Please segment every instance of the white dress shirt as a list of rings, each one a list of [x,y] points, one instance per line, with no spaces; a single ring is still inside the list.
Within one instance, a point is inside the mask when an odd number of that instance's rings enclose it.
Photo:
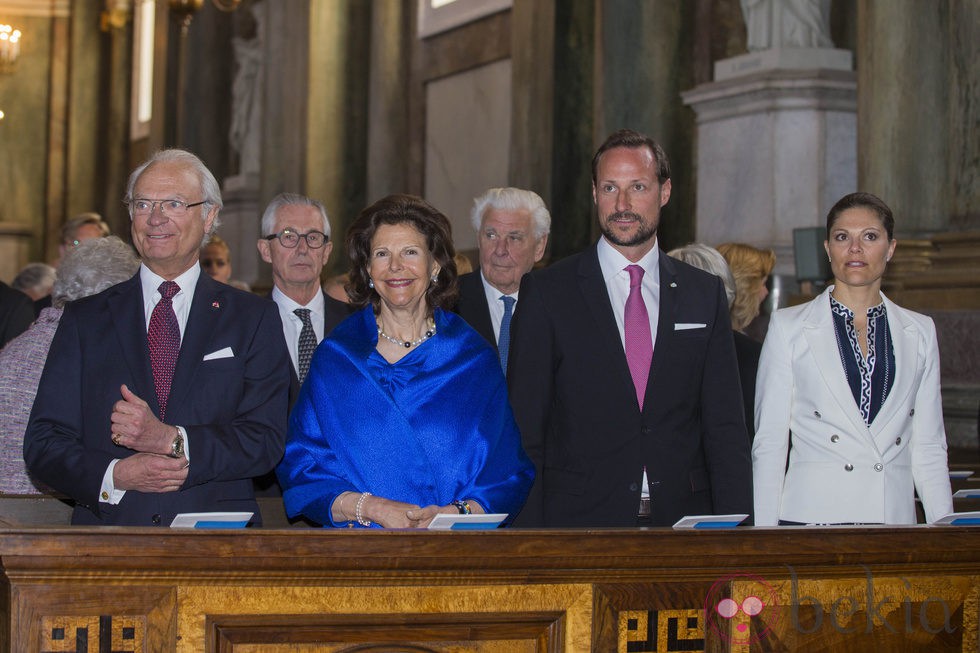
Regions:
[[[630,276],[625,267],[638,264],[644,271],[641,286],[641,292],[650,322],[651,342],[655,349],[659,314],[660,279],[659,274],[659,248],[656,238],[650,251],[635,263],[626,258],[608,242],[604,236],[598,242],[597,250],[600,267],[607,290],[621,340],[625,352],[625,305],[630,292]],[[649,499],[649,485],[645,467],[644,466],[641,493],[641,499]]]
[[[192,267],[174,279],[180,289],[171,300],[182,340],[185,332],[191,306],[197,283],[202,270],[196,260]],[[153,272],[142,263],[139,271],[144,303],[145,324],[148,329],[153,310],[162,297],[158,287],[167,280]],[[109,465],[104,475],[99,497],[101,502],[117,505],[123,498],[125,491],[115,489],[113,479],[113,470],[119,459],[114,459]],[[190,456],[190,445],[186,430],[181,426],[175,426],[184,440],[184,454],[189,462]]]
[[[515,300],[514,309],[516,310],[516,303],[518,299],[519,291],[513,293],[508,295],[502,292],[490,284],[483,275],[482,269],[480,274],[485,292],[486,298],[494,333],[495,342],[499,342],[500,329],[504,313],[504,304],[500,297],[505,296],[511,297]]]
[[[659,274],[659,248],[655,239],[653,248],[636,263],[630,261],[611,245],[603,236],[599,240],[597,249],[600,268],[604,279],[619,333],[625,352],[625,306],[630,290],[630,277],[625,268],[629,265],[638,265],[644,269],[641,290],[650,323],[652,345],[655,349],[659,314],[660,279]]]
[[[322,292],[316,292],[312,300],[307,305],[301,305],[290,298],[276,286],[271,293],[271,298],[278,306],[282,324],[284,337],[293,367],[298,377],[298,341],[303,325],[302,321],[293,311],[300,308],[305,308],[311,310],[310,317],[318,345],[324,339],[325,310],[325,301]]]

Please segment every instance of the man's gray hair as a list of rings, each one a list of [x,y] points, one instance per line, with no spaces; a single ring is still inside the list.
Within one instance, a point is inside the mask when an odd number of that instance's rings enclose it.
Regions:
[[[68,251],[59,268],[57,277],[52,292],[52,306],[61,308],[65,303],[93,295],[111,286],[130,279],[138,270],[140,262],[133,248],[114,235],[104,238],[87,240]]]
[[[539,240],[550,233],[551,216],[541,197],[532,191],[510,187],[506,188],[491,188],[475,199],[471,214],[471,222],[478,233],[482,227],[482,222],[488,209],[508,211],[527,211],[531,216],[535,240]]]
[[[223,205],[219,184],[213,174],[198,156],[186,150],[173,148],[159,150],[135,169],[131,174],[128,181],[124,201],[129,208],[134,197],[133,192],[136,184],[144,172],[151,166],[157,163],[176,163],[183,164],[193,169],[199,178],[203,200],[206,204],[202,208],[202,222],[206,217],[206,210],[210,207],[216,207],[219,211],[215,216],[211,229],[212,232],[217,230],[220,225],[220,211]],[[210,237],[210,233],[206,233],[202,241],[202,247]],[[152,199],[171,199],[169,198],[148,198]],[[130,207],[130,217],[132,220],[132,212]]]
[[[276,213],[283,207],[291,205],[310,206],[315,208],[321,215],[323,224],[322,231],[329,238],[331,234],[331,227],[325,207],[320,201],[295,193],[283,192],[274,197],[267,206],[263,214],[261,222],[262,236],[272,235],[275,224]]]
[[[725,258],[716,249],[701,243],[692,243],[669,251],[668,255],[692,266],[710,273],[721,278],[723,282],[729,309],[735,300],[736,288],[734,276]]]
[[[29,290],[38,291],[44,289],[50,290],[57,277],[57,273],[55,268],[47,264],[39,262],[35,262],[26,264],[12,281],[10,286],[25,293]]]

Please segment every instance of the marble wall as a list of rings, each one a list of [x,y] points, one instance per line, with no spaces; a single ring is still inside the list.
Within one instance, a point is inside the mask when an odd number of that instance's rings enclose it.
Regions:
[[[478,248],[477,238],[469,218],[474,199],[488,188],[508,185],[508,165],[510,153],[511,107],[511,60],[503,60],[430,82],[426,87],[425,198],[451,220],[456,248],[462,250]]]

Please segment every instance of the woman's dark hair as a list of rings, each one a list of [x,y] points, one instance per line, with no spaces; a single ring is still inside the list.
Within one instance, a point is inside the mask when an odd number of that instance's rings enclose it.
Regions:
[[[878,216],[886,231],[889,241],[894,240],[894,219],[891,209],[879,198],[871,193],[861,192],[855,192],[842,197],[829,211],[826,222],[827,235],[829,239],[832,227],[844,211],[853,208],[865,208],[870,210]]]
[[[428,250],[440,266],[436,281],[430,284],[425,296],[428,306],[449,309],[454,305],[458,294],[457,273],[454,258],[455,254],[450,223],[444,215],[420,197],[402,194],[394,194],[383,198],[362,210],[348,230],[346,237],[347,249],[351,264],[350,280],[345,288],[353,305],[360,308],[370,303],[377,309],[380,298],[376,290],[370,287],[368,270],[371,256],[371,243],[380,225],[409,224],[425,237]]]

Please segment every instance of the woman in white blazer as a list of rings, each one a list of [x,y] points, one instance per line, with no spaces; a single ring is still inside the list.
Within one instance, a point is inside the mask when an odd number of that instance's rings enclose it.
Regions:
[[[855,193],[842,198],[828,213],[826,249],[834,276],[834,285],[807,304],[774,312],[763,347],[757,381],[756,418],[753,459],[755,525],[767,526],[782,523],[864,523],[913,524],[916,520],[914,493],[917,489],[928,523],[953,512],[940,390],[939,353],[933,320],[895,305],[880,293],[881,278],[896,246],[892,212],[880,199],[868,193]]]

